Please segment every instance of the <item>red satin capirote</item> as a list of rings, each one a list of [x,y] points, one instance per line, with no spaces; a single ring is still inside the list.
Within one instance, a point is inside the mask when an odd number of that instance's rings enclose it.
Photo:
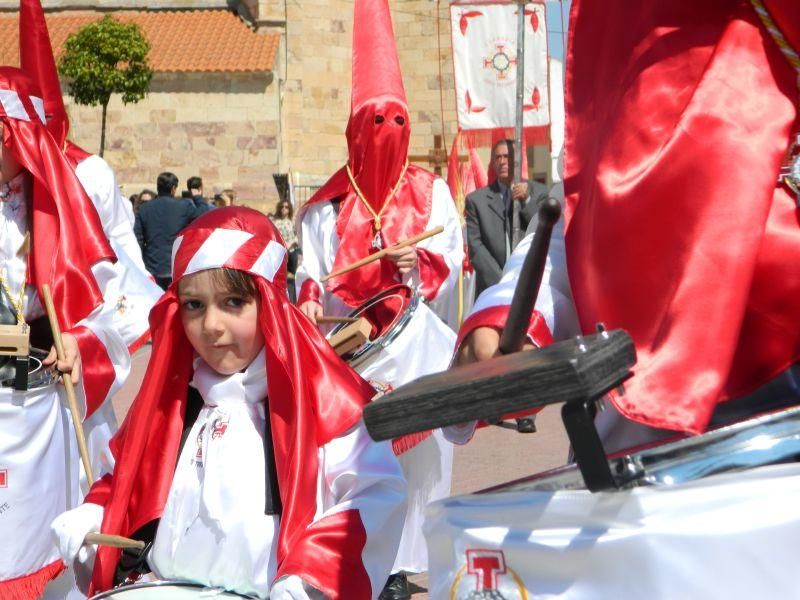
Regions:
[[[308,570],[294,572],[332,598],[361,598],[351,591],[369,589],[369,579],[360,559],[357,530],[349,537],[326,519],[309,527],[315,515],[319,448],[352,427],[360,419],[363,407],[376,392],[336,355],[315,326],[289,302],[286,290],[286,257],[272,282],[250,271],[256,282],[260,300],[259,323],[265,339],[269,413],[283,511],[278,541],[278,577],[287,572],[287,565],[302,565]],[[184,421],[188,383],[191,379],[193,350],[184,333],[177,294],[178,276],[150,313],[150,327],[153,334],[153,350],[143,384],[118,434],[110,442],[117,464],[112,478],[103,479],[93,486],[86,500],[105,506],[102,532],[128,535],[162,514],[174,473]],[[174,272],[180,275],[210,232],[220,228],[246,231],[254,235],[223,266],[247,271],[270,241],[283,243],[278,231],[264,215],[243,207],[227,207],[205,213],[182,232],[184,238],[176,255]],[[107,547],[99,547],[92,582],[93,593],[110,588],[120,551]]]
[[[3,124],[3,142],[20,164],[33,177],[32,210],[32,242],[30,278],[39,290],[44,282],[50,285],[62,328],[70,329],[104,301],[90,267],[101,260],[117,260],[105,237],[96,211],[72,169],[52,137],[36,114],[30,96],[40,97],[38,88],[21,70],[11,67],[0,67],[0,89],[13,91],[18,94],[29,120],[8,117],[0,105],[0,120]]]
[[[624,416],[651,426],[693,433],[705,431],[715,404],[753,390],[797,360],[800,353],[800,314],[795,303],[800,294],[800,233],[796,201],[775,181],[792,132],[797,130],[798,78],[747,1],[711,0],[695,4],[681,0],[604,1],[577,0],[573,3],[567,66],[565,174],[566,206],[566,245],[571,286],[582,327],[589,333],[597,322],[626,329],[635,341],[638,363],[624,395],[613,400]],[[799,18],[797,2],[771,2],[779,21],[789,20],[796,35]]]
[[[384,248],[422,232],[430,219],[434,174],[411,164],[401,179],[408,154],[410,126],[407,102],[403,85],[388,0],[354,0],[351,112],[346,131],[349,167],[363,198],[381,218],[381,237]],[[373,215],[356,193],[343,167],[308,201],[307,205],[342,198],[336,224],[339,246],[332,269],[339,270],[379,250],[372,245],[375,235]],[[330,280],[325,288],[347,304],[354,307],[401,280],[396,265],[387,259],[382,259]],[[447,273],[441,278],[441,268],[430,268],[429,275],[440,278],[426,282],[434,297]],[[396,193],[389,198],[396,185]]]
[[[47,127],[59,147],[62,148],[69,130],[69,120],[64,104],[55,60],[43,9],[40,0],[20,0],[19,13],[19,44],[20,66],[36,83],[40,89],[47,118]]]

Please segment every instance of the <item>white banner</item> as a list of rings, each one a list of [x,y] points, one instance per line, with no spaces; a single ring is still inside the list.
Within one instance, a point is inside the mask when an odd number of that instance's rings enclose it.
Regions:
[[[800,464],[795,463],[726,474],[668,487],[643,487],[617,492],[560,491],[500,492],[452,498],[429,505],[425,527],[429,553],[429,597],[454,600],[501,598],[506,600],[541,599],[545,598],[639,600],[647,598],[701,598],[708,600],[739,598],[798,598],[795,560],[800,536]]]
[[[471,4],[455,2],[450,7],[453,54],[459,128],[465,131],[515,127],[516,93],[518,67],[517,54],[517,35],[518,3]],[[525,86],[523,110],[523,127],[528,128],[548,127],[550,120],[548,85],[547,37],[544,4],[531,2],[525,5],[525,35],[524,66]]]

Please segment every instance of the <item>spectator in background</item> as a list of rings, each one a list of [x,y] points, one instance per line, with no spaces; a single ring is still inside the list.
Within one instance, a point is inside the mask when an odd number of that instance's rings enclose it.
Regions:
[[[214,205],[218,207],[231,206],[235,203],[236,195],[233,189],[225,189],[219,194],[215,195],[214,200]]]
[[[290,202],[286,200],[282,200],[277,203],[274,213],[268,216],[280,233],[289,252],[287,266],[289,273],[293,276],[297,269],[300,252],[298,244],[293,215],[293,208]]]
[[[143,204],[152,200],[156,197],[156,193],[148,189],[143,189],[139,194],[135,194],[131,196],[132,203],[135,196],[136,200],[133,204],[133,208],[134,214],[137,214],[142,204]]]
[[[221,206],[233,206],[236,202],[236,192],[229,188],[228,189],[222,190],[222,192],[219,196],[222,203]]]
[[[175,199],[178,183],[178,177],[170,172],[163,172],[158,176],[157,183],[158,196],[152,200],[141,204],[135,220],[134,231],[140,246],[146,268],[155,278],[159,286],[166,290],[172,280],[171,269],[171,256],[173,243],[178,233],[201,214],[191,199]]]
[[[539,198],[547,195],[547,188],[542,183],[525,181],[513,183],[514,165],[514,140],[500,140],[492,147],[491,162],[497,177],[491,185],[476,190],[466,197],[466,217],[469,257],[476,273],[476,296],[480,294],[483,290],[499,281],[506,261],[513,250],[511,245],[513,202],[521,202],[520,219],[520,228],[523,234],[535,212]]]
[[[138,194],[133,194],[129,196],[129,201],[134,214],[138,211],[138,207],[140,203],[140,195]]]
[[[204,213],[216,207],[203,197],[203,183],[201,177],[195,176],[187,179],[188,196],[193,202],[200,214]]]

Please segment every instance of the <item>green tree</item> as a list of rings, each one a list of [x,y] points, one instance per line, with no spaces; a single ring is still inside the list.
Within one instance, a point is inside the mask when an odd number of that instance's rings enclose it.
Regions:
[[[104,154],[107,107],[112,94],[121,93],[123,104],[136,103],[146,96],[153,73],[147,62],[150,44],[136,24],[120,22],[107,15],[102,20],[86,25],[68,37],[64,53],[59,62],[59,73],[69,79],[69,93],[77,104],[95,106],[102,105],[102,116],[100,156]]]

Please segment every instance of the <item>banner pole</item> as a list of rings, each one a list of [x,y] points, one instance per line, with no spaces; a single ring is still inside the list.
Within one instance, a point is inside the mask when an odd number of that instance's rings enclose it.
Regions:
[[[515,130],[514,167],[514,183],[522,182],[522,151],[524,90],[525,59],[524,54],[525,14],[525,0],[518,0],[517,31],[516,79],[516,107]],[[512,253],[521,238],[520,225],[520,202],[512,201],[512,238],[511,247]]]

